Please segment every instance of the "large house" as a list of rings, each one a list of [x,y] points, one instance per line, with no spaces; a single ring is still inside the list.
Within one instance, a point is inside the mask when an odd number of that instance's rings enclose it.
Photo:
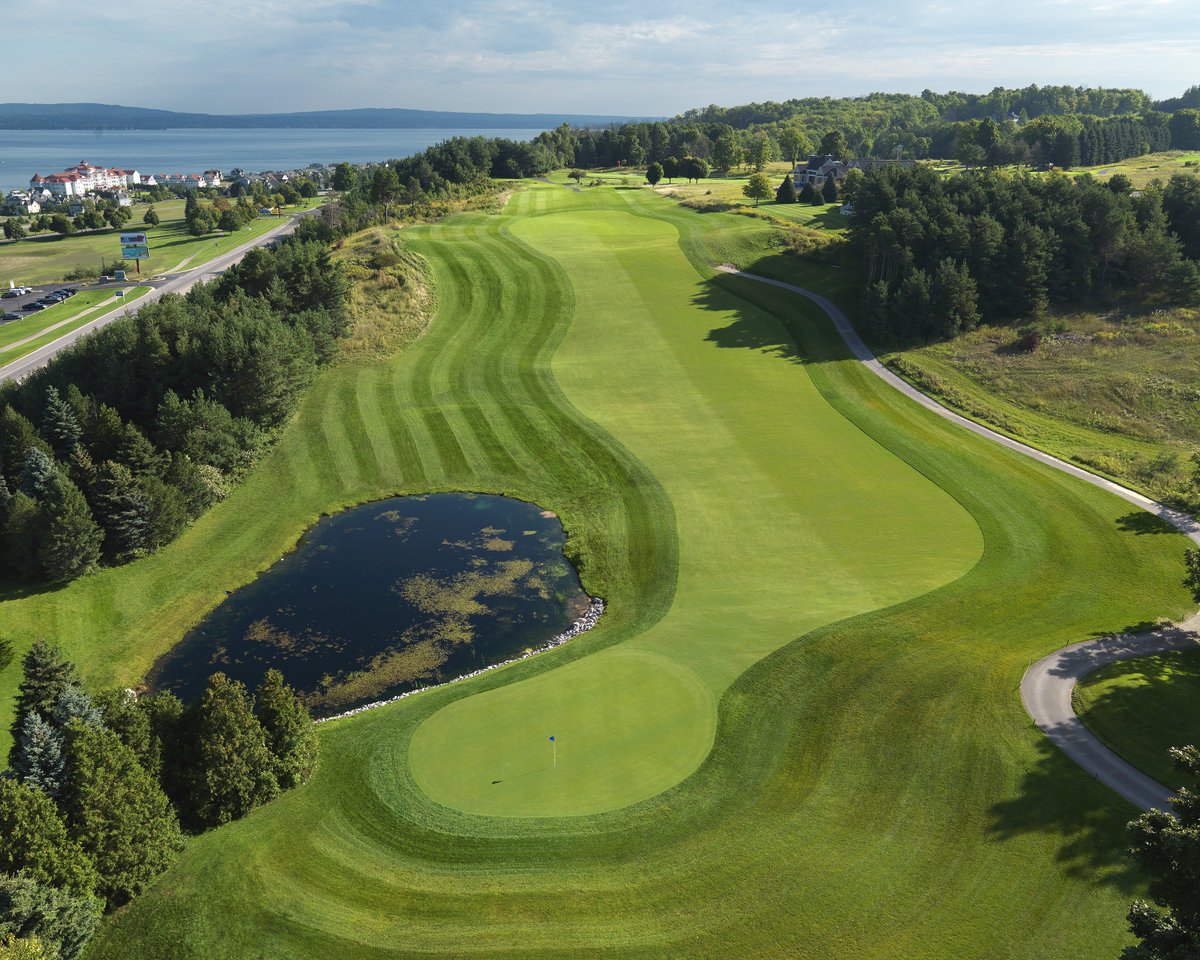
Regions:
[[[84,160],[62,172],[45,177],[35,174],[30,181],[30,189],[36,193],[44,190],[59,198],[85,195],[93,191],[123,188],[140,185],[142,181],[139,171],[116,168],[107,168],[97,167]]]
[[[10,215],[16,216],[38,214],[41,209],[39,201],[22,191],[12,190],[5,199],[5,208]]]
[[[907,168],[916,164],[914,159],[890,159],[868,158],[841,161],[830,155],[819,156],[813,155],[805,162],[796,165],[792,174],[794,184],[798,188],[807,183],[811,183],[815,189],[820,190],[829,176],[839,183],[844,180],[850,171],[856,169],[866,173],[874,170],[897,166]]]

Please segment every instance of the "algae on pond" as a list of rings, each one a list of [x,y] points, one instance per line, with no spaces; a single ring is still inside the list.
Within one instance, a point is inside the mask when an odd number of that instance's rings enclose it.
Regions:
[[[468,494],[441,494],[390,499],[357,507],[323,519],[305,534],[297,548],[251,583],[233,593],[156,664],[148,681],[154,689],[170,689],[186,700],[199,696],[210,674],[219,670],[253,688],[267,669],[274,666],[303,696],[316,717],[329,715],[414,688],[441,682],[520,655],[559,634],[586,610],[589,603],[574,569],[563,557],[564,531],[556,516],[532,504],[496,496]]]

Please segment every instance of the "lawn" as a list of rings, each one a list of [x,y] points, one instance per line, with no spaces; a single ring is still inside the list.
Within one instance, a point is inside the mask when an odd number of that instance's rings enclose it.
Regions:
[[[119,232],[147,230],[151,259],[142,262],[142,271],[148,275],[169,272],[188,266],[196,266],[266,232],[279,223],[281,218],[263,217],[250,222],[247,226],[230,234],[212,234],[201,237],[190,236],[183,218],[184,200],[155,203],[155,209],[161,219],[157,227],[148,227],[141,221],[147,206],[139,204],[132,207],[132,219],[122,229],[82,233],[67,237],[50,234],[39,234],[16,242],[0,240],[0,282],[11,280],[16,283],[37,284],[61,280],[70,272],[85,271],[99,275],[102,264],[110,265],[120,257]],[[319,198],[305,201],[288,212],[308,209],[324,201]],[[131,263],[129,277],[134,277]]]
[[[714,274],[707,264],[729,261],[845,292],[856,286],[847,271],[809,272],[771,248],[772,227],[756,219],[691,211],[647,191],[536,185],[514,196],[504,216],[469,215],[402,232],[436,280],[438,315],[422,339],[391,360],[347,362],[323,373],[274,452],[233,495],[158,556],[46,593],[9,593],[0,614],[20,648],[43,631],[62,641],[93,682],[129,682],[227,591],[272,562],[322,510],[394,493],[458,488],[507,493],[539,502],[564,518],[586,587],[611,603],[600,628],[548,654],[322,728],[322,761],[314,781],[242,821],[197,839],[151,891],[106,924],[88,957],[488,957],[1114,957],[1126,941],[1124,910],[1141,885],[1122,853],[1130,808],[1048,747],[1020,707],[1015,688],[1030,661],[1073,640],[1186,610],[1179,536],[1141,536],[1126,503],[958,429],[899,396],[848,358],[822,314],[789,293]],[[558,782],[545,776],[550,734],[560,738]]]
[[[1101,180],[1106,180],[1116,174],[1123,174],[1131,180],[1135,188],[1143,188],[1156,179],[1164,182],[1176,174],[1200,175],[1200,152],[1173,150],[1129,158],[1115,163],[1092,167],[1079,167],[1069,171],[1072,175],[1090,174]]]
[[[1074,695],[1075,709],[1086,725],[1114,751],[1161,783],[1173,787],[1183,783],[1183,775],[1170,764],[1168,748],[1186,745],[1200,745],[1200,651],[1179,651],[1113,663],[1086,677],[1077,684]]]

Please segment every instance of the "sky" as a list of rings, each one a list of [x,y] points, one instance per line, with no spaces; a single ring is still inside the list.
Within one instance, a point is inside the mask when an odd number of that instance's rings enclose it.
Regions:
[[[26,39],[7,46],[0,101],[99,102],[209,113],[283,112],[356,107],[403,107],[461,111],[586,113],[665,117],[698,106],[814,96],[953,89],[974,92],[1032,83],[1141,88],[1162,99],[1200,82],[1200,3],[1195,0],[1011,0],[985,3],[858,0],[844,4],[805,4],[758,0],[749,11],[734,3],[697,0],[688,4],[567,0],[195,0],[137,0],[64,6],[59,0],[21,0],[3,13],[4,35]]]

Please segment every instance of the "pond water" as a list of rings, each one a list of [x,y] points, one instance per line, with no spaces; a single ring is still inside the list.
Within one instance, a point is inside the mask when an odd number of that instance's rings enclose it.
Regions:
[[[304,697],[315,717],[327,716],[511,659],[552,639],[584,613],[590,602],[563,551],[565,535],[557,516],[532,504],[492,495],[441,494],[380,500],[323,519],[306,533],[296,548],[250,584],[234,592],[155,665],[148,682],[152,689],[171,689],[186,702],[199,696],[210,674],[219,670],[253,688],[268,668],[275,667]]]

